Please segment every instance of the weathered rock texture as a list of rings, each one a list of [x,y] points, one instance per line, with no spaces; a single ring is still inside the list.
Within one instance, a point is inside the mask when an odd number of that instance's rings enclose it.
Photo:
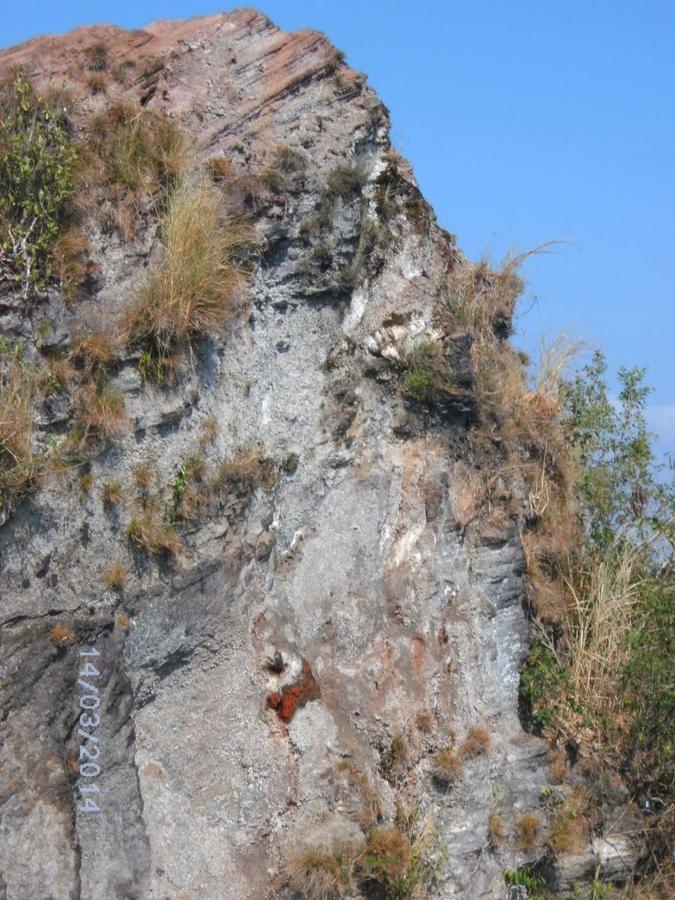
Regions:
[[[524,560],[517,526],[527,507],[517,497],[512,517],[481,524],[468,522],[473,452],[468,430],[474,407],[469,335],[449,319],[441,285],[464,260],[420,196],[408,166],[389,153],[387,111],[362,77],[347,68],[325,37],[311,31],[286,35],[253,10],[184,22],[158,22],[137,33],[102,26],[39,39],[0,54],[0,71],[20,64],[38,87],[65,82],[76,102],[75,127],[110,100],[88,89],[82,70],[87,46],[105,43],[109,69],[132,57],[126,85],[110,83],[108,92],[169,116],[194,138],[194,165],[223,154],[239,172],[262,173],[280,144],[303,154],[303,165],[283,190],[263,192],[254,211],[259,250],[250,288],[225,331],[195,345],[193,365],[171,389],[142,386],[133,355],[118,360],[114,382],[124,391],[130,430],[92,462],[93,483],[80,492],[76,473],[52,478],[18,508],[0,532],[2,639],[1,897],[28,898],[283,898],[285,863],[307,845],[363,837],[363,821],[394,821],[396,803],[433,815],[447,857],[433,890],[438,897],[502,897],[502,871],[541,857],[546,827],[539,796],[549,774],[545,743],[522,731],[517,710],[519,670],[528,648],[528,625],[523,610]],[[28,314],[10,294],[3,297],[2,329],[34,349],[41,320],[50,321],[43,344],[64,349],[82,328],[108,329],[139,283],[157,244],[156,221],[150,216],[129,244],[91,223],[89,237],[99,274],[95,287],[78,303],[67,307],[53,290]],[[267,477],[209,504],[183,528],[178,557],[145,554],[127,538],[136,466],[148,465],[158,490],[172,491],[181,465],[197,454],[210,466],[256,453],[265,461]],[[66,763],[79,748],[80,651],[96,647],[100,692],[98,813],[81,811],[83,783]],[[441,333],[455,385],[432,408],[404,399],[396,362],[416,340]],[[472,727],[486,730],[490,743],[447,782],[435,772],[435,754],[462,741]],[[312,218],[331,171],[344,160],[356,161],[361,181],[353,198],[337,196],[324,225]],[[542,830],[528,850],[519,849],[516,823],[525,812],[539,815]],[[124,590],[108,589],[100,575],[118,559],[128,574]],[[115,478],[127,496],[114,506],[102,499],[102,484]],[[73,642],[61,649],[48,639],[55,623],[73,630]],[[488,839],[490,813],[499,813],[504,837]],[[41,412],[46,423],[59,421],[53,409]],[[364,222],[377,236],[365,243]]]

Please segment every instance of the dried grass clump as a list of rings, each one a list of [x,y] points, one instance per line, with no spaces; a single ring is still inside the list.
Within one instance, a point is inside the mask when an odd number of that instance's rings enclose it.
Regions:
[[[128,419],[125,412],[124,396],[122,392],[105,383],[99,384],[89,381],[84,381],[75,390],[73,400],[76,408],[75,422],[68,439],[68,448],[79,452],[97,443],[108,443],[118,438],[128,426]]]
[[[67,647],[74,639],[74,632],[69,628],[57,622],[51,629],[49,635],[50,640],[56,647],[61,649]]]
[[[234,176],[234,168],[229,160],[225,156],[211,157],[206,164],[207,172],[214,182],[219,182]]]
[[[172,122],[138,106],[122,102],[113,102],[103,113],[92,118],[78,171],[75,204],[80,214],[95,215],[102,229],[110,233],[117,230],[123,241],[130,241],[137,233],[139,217],[148,213],[148,200],[175,185],[186,167],[189,153],[185,139]],[[128,63],[114,71],[113,77],[117,80],[125,80]]]
[[[180,541],[174,526],[169,523],[162,522],[154,510],[147,510],[139,515],[131,518],[127,527],[127,535],[133,542],[143,549],[157,556],[168,555],[177,556],[180,549]]]
[[[482,755],[487,752],[490,742],[490,737],[488,732],[484,727],[474,726],[469,729],[465,738],[460,747],[460,755],[465,759],[471,759]]]
[[[647,579],[643,566],[643,546],[624,540],[623,534],[618,534],[602,560],[597,561],[578,577],[576,586],[568,585],[573,602],[570,606],[566,623],[569,636],[568,668],[578,696],[583,697],[590,707],[603,714],[609,721],[619,724],[624,717],[622,697],[616,688],[617,676],[628,660],[631,651],[629,639],[634,627],[634,611],[641,598],[643,586]]]
[[[488,822],[487,836],[490,847],[494,848],[506,841],[507,835],[505,824],[502,816],[498,809],[495,808],[491,810]]]
[[[64,300],[69,303],[77,299],[82,290],[95,277],[96,267],[90,257],[91,250],[87,237],[77,225],[71,225],[63,231],[55,241],[52,251],[52,269],[60,285]]]
[[[31,406],[37,386],[36,377],[22,357],[19,345],[12,346],[7,340],[0,340],[0,516],[4,517],[12,507],[15,500],[31,487],[39,466],[32,449],[32,421]]]
[[[237,493],[248,494],[260,487],[264,490],[270,490],[276,482],[278,474],[277,466],[274,460],[264,456],[262,450],[256,449],[247,452],[243,452],[233,459],[223,462],[216,473],[213,485],[214,492],[223,492],[236,491]]]
[[[185,166],[187,153],[184,139],[170,121],[133,105],[118,102],[113,104],[103,113],[92,120],[90,128],[90,148],[103,167],[103,174],[109,183],[122,185],[133,191],[141,190],[149,194],[161,187],[175,183]]]
[[[442,785],[446,786],[454,781],[461,770],[463,765],[463,759],[451,747],[447,747],[435,754],[433,758],[433,763],[432,774],[435,781]]]
[[[218,195],[205,185],[183,181],[171,195],[161,227],[163,258],[123,316],[122,327],[124,338],[128,344],[144,347],[160,358],[170,355],[176,347],[224,326],[230,317],[238,290],[245,277],[239,257],[250,241],[250,228],[240,222],[223,223]]]
[[[115,358],[117,353],[117,345],[115,341],[100,332],[93,332],[84,336],[78,336],[73,341],[69,356],[69,360],[83,376],[90,377],[102,374]]]
[[[308,847],[291,856],[285,867],[285,880],[288,887],[304,900],[333,900],[337,897],[344,897],[350,889],[354,864],[358,851],[351,842],[336,842],[330,847]]]
[[[126,584],[126,572],[120,560],[116,560],[114,564],[108,569],[103,572],[101,577],[112,589],[123,590]]]
[[[105,504],[116,505],[125,500],[126,494],[120,482],[114,479],[104,483],[102,491],[102,497]]]
[[[371,830],[368,836],[366,851],[359,861],[358,866],[361,877],[366,880],[371,880],[386,887],[401,881],[408,869],[410,863],[411,849],[411,842],[409,837],[404,831],[394,827],[378,827]]]
[[[554,854],[558,855],[575,851],[579,852],[588,844],[589,836],[589,824],[583,815],[584,809],[588,802],[588,797],[580,791],[567,799],[557,813],[553,822],[548,840],[549,845]]]
[[[420,821],[416,813],[406,814],[399,809],[395,825],[373,827],[368,832],[365,845],[358,846],[350,842],[334,842],[332,846],[308,847],[291,857],[285,868],[285,884],[299,897],[309,900],[334,900],[341,897],[358,895],[375,897],[412,898],[427,896],[442,865],[443,855],[438,846],[438,837],[431,818],[427,817]]]
[[[532,849],[536,846],[541,826],[539,819],[534,813],[526,813],[517,818],[515,824],[515,836],[519,850],[528,851]]]

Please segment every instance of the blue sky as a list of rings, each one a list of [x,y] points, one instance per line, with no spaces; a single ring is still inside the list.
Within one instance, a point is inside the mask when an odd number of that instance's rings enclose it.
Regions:
[[[474,260],[487,253],[498,262],[508,250],[522,251],[558,237],[568,240],[553,252],[532,258],[523,269],[530,288],[516,323],[518,344],[535,353],[542,331],[552,337],[565,327],[606,352],[611,372],[620,365],[648,367],[647,382],[656,388],[651,396],[650,422],[661,435],[660,449],[675,449],[675,252],[675,3],[658,0],[637,4],[623,0],[571,0],[557,3],[495,0],[457,3],[428,0],[321,0],[262,0],[254,5],[287,31],[310,26],[323,31],[346,53],[349,64],[364,72],[391,111],[393,144],[411,160],[422,189],[435,208],[441,225],[457,235],[459,246]],[[102,22],[137,28],[157,18],[182,18],[223,9],[204,0],[148,0],[142,3],[81,0],[24,0],[0,11],[0,48],[44,32],[59,33],[82,24]]]

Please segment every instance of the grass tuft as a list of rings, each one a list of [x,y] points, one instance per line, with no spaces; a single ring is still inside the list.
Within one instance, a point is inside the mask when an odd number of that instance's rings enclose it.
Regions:
[[[112,589],[119,590],[124,589],[126,582],[126,572],[119,559],[114,564],[108,569],[103,572],[101,577]]]
[[[135,544],[154,555],[167,555],[177,556],[180,549],[180,544],[177,532],[172,524],[161,522],[152,511],[146,511],[138,516],[132,517],[127,527],[127,535]]]
[[[171,355],[179,345],[223,327],[230,317],[238,290],[245,277],[239,258],[250,242],[250,229],[240,222],[223,223],[217,194],[203,184],[193,184],[184,180],[171,195],[162,224],[163,259],[151,274],[137,297],[124,314],[122,328],[125,341],[132,345],[144,347],[153,357],[160,360]]]
[[[12,345],[7,339],[0,339],[0,514],[6,517],[18,498],[30,488],[37,473],[38,464],[32,450],[32,418],[31,407],[36,387],[36,379],[23,357],[19,343]]]
[[[518,848],[523,851],[530,851],[536,846],[538,839],[541,826],[539,818],[533,813],[526,813],[517,818],[515,824],[515,835]]]
[[[50,641],[57,647],[61,649],[66,647],[72,643],[74,639],[74,632],[69,628],[57,622],[51,629],[49,635]]]

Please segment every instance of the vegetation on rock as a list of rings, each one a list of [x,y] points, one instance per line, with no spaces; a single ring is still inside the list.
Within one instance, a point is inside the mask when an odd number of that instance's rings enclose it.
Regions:
[[[0,86],[0,237],[0,278],[20,285],[25,299],[32,296],[53,276],[52,255],[56,240],[66,220],[67,207],[74,190],[74,169],[77,157],[64,110],[36,95],[23,74],[19,73],[12,82]]]

